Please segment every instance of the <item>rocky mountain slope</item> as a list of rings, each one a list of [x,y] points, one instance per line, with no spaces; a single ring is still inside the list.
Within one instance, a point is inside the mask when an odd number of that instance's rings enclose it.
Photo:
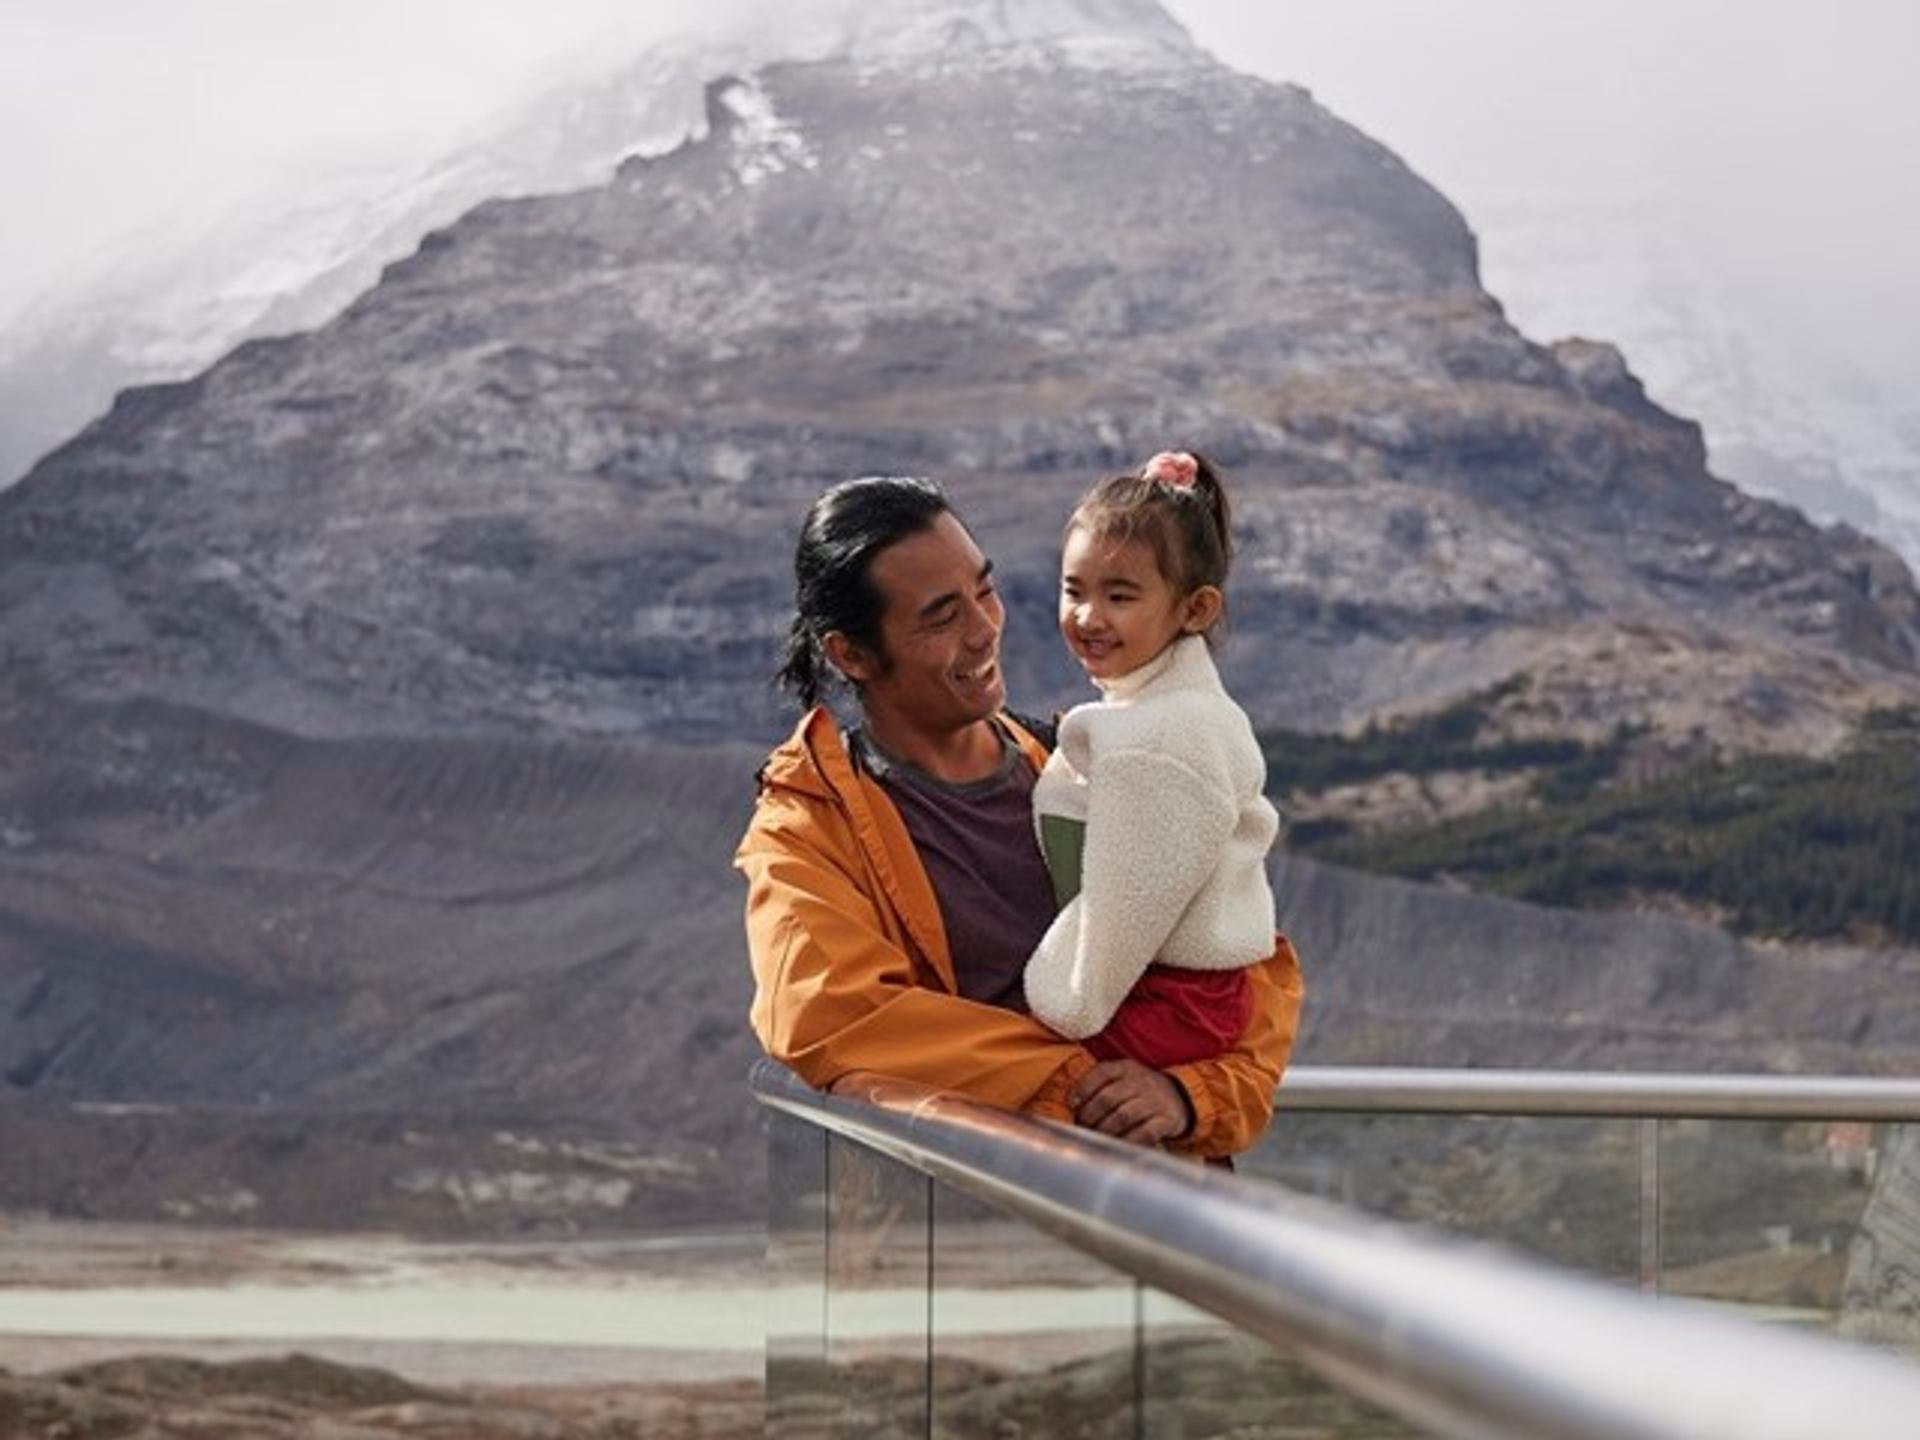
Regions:
[[[1045,580],[1052,523],[1089,476],[1176,436],[1199,437],[1237,473],[1246,543],[1232,669],[1258,710],[1292,723],[1326,724],[1447,681],[1514,671],[1588,620],[1663,626],[1684,649],[1743,648],[1762,678],[1813,649],[1834,667],[1821,706],[1912,670],[1917,605],[1909,576],[1880,547],[1742,496],[1705,474],[1698,430],[1649,406],[1615,353],[1590,344],[1543,351],[1511,330],[1475,281],[1472,236],[1445,201],[1305,97],[1194,62],[1192,78],[1064,65],[1038,87],[1020,66],[821,63],[716,86],[710,136],[576,195],[486,205],[434,237],[335,323],[309,336],[252,344],[185,385],[136,391],[10,494],[0,525],[9,556],[0,624],[36,680],[63,694],[221,696],[237,714],[306,733],[497,723],[666,734],[767,733],[760,678],[785,605],[781,555],[806,494],[845,473],[912,468],[951,478],[1023,598]],[[1010,666],[1033,702],[1070,695],[1038,602],[1017,607]]]
[[[0,1207],[95,1217],[493,1234],[618,1229],[757,1216],[765,1163],[759,1121],[741,1083],[754,1048],[743,1021],[750,991],[729,857],[748,802],[752,749],[399,741],[295,742],[260,738],[250,781],[225,766],[219,817],[192,820],[187,774],[177,768],[140,802],[97,811],[0,865],[0,1051],[9,1067],[0,1095]],[[1909,1073],[1920,1063],[1920,959],[1913,952],[1741,942],[1709,925],[1673,917],[1579,914],[1380,878],[1281,855],[1274,865],[1279,911],[1307,962],[1310,998],[1299,1056],[1304,1062]],[[75,748],[125,757],[179,754],[165,727],[196,718],[120,712]]]
[[[308,742],[197,711],[130,705],[5,719],[5,780],[9,828],[0,859],[0,1130],[7,1155],[0,1207],[50,1204],[66,1213],[327,1224],[342,1219],[474,1229],[686,1221],[751,1210],[761,1144],[740,1084],[754,1049],[743,1022],[748,988],[730,850],[745,820],[758,751],[427,737]]]
[[[436,234],[324,328],[243,347],[190,382],[135,391],[0,499],[0,1066],[24,1115],[77,1102],[509,1118],[617,1118],[594,1142],[648,1145],[717,1183],[750,1171],[759,1140],[739,1095],[746,986],[728,852],[750,798],[754,753],[783,721],[765,680],[788,615],[791,534],[810,495],[849,473],[916,471],[947,480],[1004,577],[1014,697],[1035,710],[1079,696],[1050,630],[1056,526],[1089,479],[1176,441],[1205,446],[1231,471],[1242,542],[1226,671],[1261,722],[1324,728],[1510,681],[1541,732],[1642,726],[1651,746],[1832,745],[1862,711],[1919,694],[1920,594],[1889,551],[1736,492],[1707,473],[1698,428],[1653,406],[1610,347],[1528,342],[1478,284],[1473,236],[1445,199],[1302,92],[1235,75],[1165,34],[1157,5],[1066,5],[1068,20],[1126,27],[1012,36],[970,24],[954,0],[927,39],[715,81],[705,135],[581,192],[487,203]],[[1788,988],[1735,946],[1711,979],[1733,1038],[1722,1048],[1657,1018],[1709,931],[1664,930],[1592,967],[1540,970],[1523,1017],[1460,1008],[1426,1035],[1340,995],[1404,994],[1407,968],[1452,985],[1451,954],[1502,964],[1563,921],[1449,896],[1453,940],[1417,907],[1377,902],[1395,925],[1362,934],[1295,901],[1318,975],[1309,1056],[1383,1060],[1733,1059]],[[231,1194],[249,1160],[162,1180],[192,1148],[136,1125],[122,1152],[152,1197]],[[1868,1036],[1904,1057],[1912,1040],[1896,1005],[1864,1032],[1807,1022],[1801,1055],[1842,1058]],[[1876,1016],[1895,960],[1860,954],[1840,966]],[[624,1191],[617,1218],[674,1213],[673,1183]],[[376,1215],[405,1209],[370,1180],[356,1192]]]

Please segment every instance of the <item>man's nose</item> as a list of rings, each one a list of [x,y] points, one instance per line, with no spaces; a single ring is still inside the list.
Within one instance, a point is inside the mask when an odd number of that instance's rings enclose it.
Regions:
[[[969,642],[977,646],[991,643],[999,633],[1000,623],[994,612],[993,607],[976,601],[970,605],[967,635]]]

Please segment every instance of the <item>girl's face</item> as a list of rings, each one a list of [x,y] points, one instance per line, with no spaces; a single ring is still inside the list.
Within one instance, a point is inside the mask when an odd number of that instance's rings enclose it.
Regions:
[[[1152,660],[1182,634],[1203,632],[1218,614],[1222,596],[1217,588],[1206,585],[1182,597],[1159,570],[1151,544],[1141,539],[1118,541],[1075,525],[1068,534],[1063,551],[1058,623],[1067,645],[1092,679],[1105,680],[1121,676]]]

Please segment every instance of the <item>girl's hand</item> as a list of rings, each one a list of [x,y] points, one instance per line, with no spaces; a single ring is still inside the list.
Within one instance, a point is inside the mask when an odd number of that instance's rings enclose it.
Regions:
[[[1193,1123],[1188,1103],[1176,1082],[1163,1073],[1131,1059],[1100,1061],[1083,1075],[1067,1096],[1077,1124],[1136,1144],[1155,1145],[1182,1137]]]

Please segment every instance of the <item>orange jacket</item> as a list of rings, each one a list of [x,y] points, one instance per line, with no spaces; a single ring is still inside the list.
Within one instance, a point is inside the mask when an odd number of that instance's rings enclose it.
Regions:
[[[746,927],[756,984],[751,1020],[765,1051],[820,1089],[861,1070],[910,1080],[1068,1122],[1067,1093],[1094,1058],[1030,1016],[960,997],[937,900],[903,821],[879,784],[853,766],[838,728],[828,711],[816,707],[762,769],[759,800],[735,858],[747,881]],[[1217,1058],[1171,1069],[1193,1103],[1196,1124],[1173,1148],[1210,1158],[1246,1150],[1265,1129],[1295,1035],[1302,993],[1298,958],[1282,936],[1273,956],[1251,971],[1256,988],[1256,1016],[1236,1048]],[[1008,723],[1037,768],[1047,755],[1039,741]]]

